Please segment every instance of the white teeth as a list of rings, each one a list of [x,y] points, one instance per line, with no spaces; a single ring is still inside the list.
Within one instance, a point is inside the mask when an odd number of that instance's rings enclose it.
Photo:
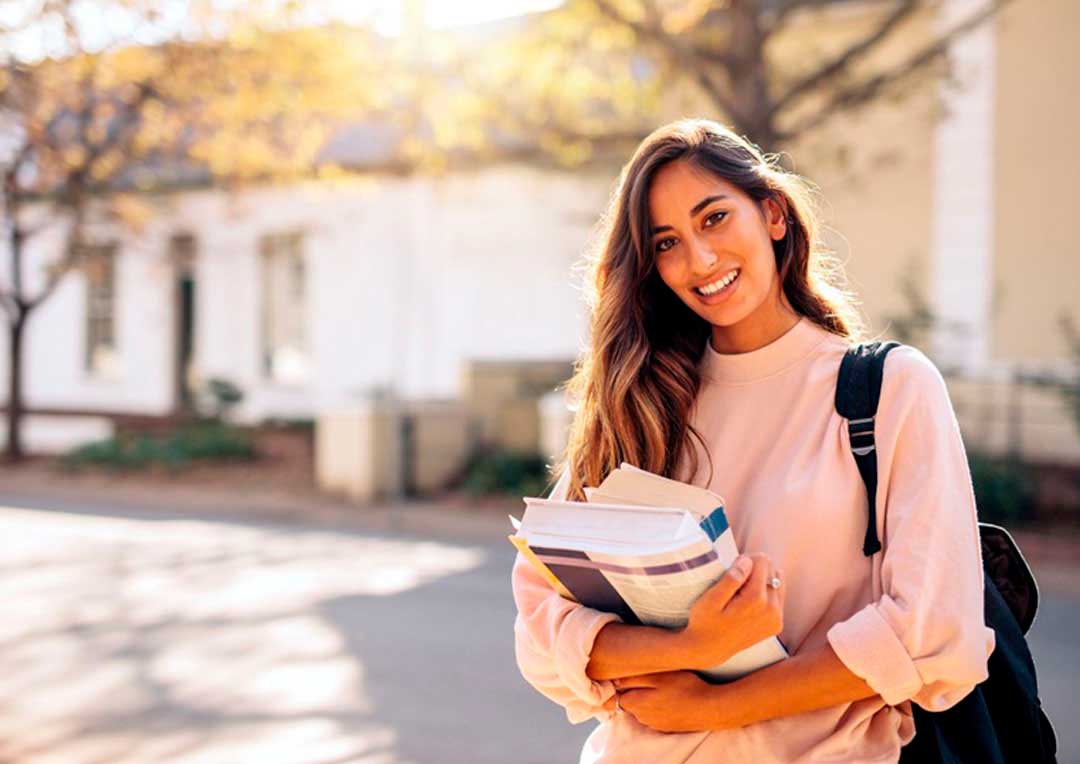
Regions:
[[[720,279],[710,284],[697,288],[698,292],[705,295],[712,294],[719,291],[733,281],[738,274],[738,268],[730,272]]]

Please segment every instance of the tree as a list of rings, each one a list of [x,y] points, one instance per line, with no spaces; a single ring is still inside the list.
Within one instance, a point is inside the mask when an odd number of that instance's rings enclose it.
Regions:
[[[930,0],[895,0],[852,3],[844,0],[570,0],[554,11],[534,17],[514,38],[490,45],[482,56],[471,50],[456,62],[456,76],[468,77],[478,91],[486,94],[495,123],[520,135],[536,136],[536,144],[554,149],[569,162],[586,158],[599,147],[632,145],[648,134],[662,114],[672,110],[672,93],[690,85],[699,104],[703,101],[715,117],[768,150],[798,141],[838,114],[848,113],[895,94],[947,61],[950,44],[982,24],[1010,0],[986,0],[967,16],[928,36],[894,63],[870,66],[875,57],[927,13],[937,13],[939,4]],[[828,6],[856,6],[862,28],[838,49],[822,52],[809,48],[798,56],[784,55],[794,42],[791,31],[800,14],[810,19]]]
[[[336,26],[304,27],[291,23],[290,6],[276,7],[272,16],[247,3],[243,16],[213,13],[213,3],[187,19],[207,22],[202,29],[171,30],[154,3],[118,0],[105,5],[123,16],[122,30],[102,40],[100,26],[80,18],[87,5],[71,0],[24,4],[24,17],[0,28],[0,190],[8,268],[0,273],[0,311],[6,319],[9,349],[6,460],[22,458],[21,422],[24,411],[23,362],[27,322],[67,274],[79,268],[92,277],[100,256],[87,233],[89,224],[105,220],[136,226],[148,212],[139,192],[182,178],[226,183],[265,182],[312,174],[316,155],[334,128],[381,103],[374,36],[361,29]],[[29,271],[28,246],[32,240],[51,250],[54,256],[40,273]]]

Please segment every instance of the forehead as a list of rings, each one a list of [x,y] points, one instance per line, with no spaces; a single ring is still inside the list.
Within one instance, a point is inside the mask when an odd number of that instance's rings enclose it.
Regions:
[[[654,224],[669,224],[675,220],[689,217],[691,209],[704,198],[719,194],[724,194],[735,198],[745,196],[737,186],[720,178],[711,172],[685,160],[676,160],[663,165],[655,174],[650,185],[648,201],[650,216]]]

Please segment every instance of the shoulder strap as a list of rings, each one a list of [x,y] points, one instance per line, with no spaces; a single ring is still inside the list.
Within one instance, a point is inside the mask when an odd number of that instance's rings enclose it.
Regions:
[[[880,395],[885,355],[900,344],[894,341],[876,342],[853,345],[845,354],[839,372],[834,405],[839,415],[847,419],[850,445],[867,493],[869,515],[863,548],[864,555],[871,556],[882,548],[877,532],[876,504],[877,470],[874,423]]]

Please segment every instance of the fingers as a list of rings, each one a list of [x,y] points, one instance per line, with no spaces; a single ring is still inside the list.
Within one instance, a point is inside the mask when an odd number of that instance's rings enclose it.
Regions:
[[[751,574],[753,563],[750,557],[741,554],[712,588],[710,599],[712,605],[722,607],[739,591]]]
[[[613,684],[616,688],[616,693],[602,704],[603,709],[610,712],[616,712],[620,709],[616,706],[617,702],[625,702],[626,698],[625,693],[631,689],[652,688],[657,686],[655,675],[638,675],[611,680]],[[625,705],[621,710],[626,710]]]
[[[782,620],[784,596],[787,589],[782,570],[773,566],[771,559],[765,554],[752,554],[754,567],[750,577],[736,595],[744,606],[749,607],[752,611],[769,613],[776,621],[775,628],[770,627],[769,632],[773,634],[778,633],[782,628]],[[767,584],[774,577],[781,579],[781,588],[773,588]]]
[[[782,609],[783,601],[785,590],[785,581],[782,572],[777,568],[772,568],[769,573],[766,583],[766,596],[770,603],[779,609]],[[778,579],[781,583],[780,587],[774,589],[769,583],[774,578]]]
[[[780,581],[780,586],[774,589],[770,587],[771,593],[777,598],[780,603],[783,603],[787,586],[787,582],[784,571],[779,568],[774,568],[770,576],[770,580],[774,577]]]
[[[772,568],[769,574],[769,580],[776,577],[781,583],[779,588],[774,588],[771,586],[767,586],[766,593],[768,604],[777,617],[777,621],[774,633],[779,633],[783,628],[783,621],[784,601],[787,583],[783,571],[778,568]]]
[[[751,573],[745,583],[737,594],[740,598],[751,599],[765,599],[765,589],[771,567],[771,563],[767,555],[759,553],[750,555],[753,566]]]
[[[668,672],[656,672],[658,673],[631,676],[619,678],[612,681],[617,690],[621,692],[626,690],[640,688],[654,688],[658,686],[658,682],[660,675]]]
[[[633,700],[634,694],[629,692],[620,692],[608,699],[602,706],[604,710],[615,713],[621,712],[633,715],[630,705],[634,702]],[[615,705],[618,699],[619,705]]]

